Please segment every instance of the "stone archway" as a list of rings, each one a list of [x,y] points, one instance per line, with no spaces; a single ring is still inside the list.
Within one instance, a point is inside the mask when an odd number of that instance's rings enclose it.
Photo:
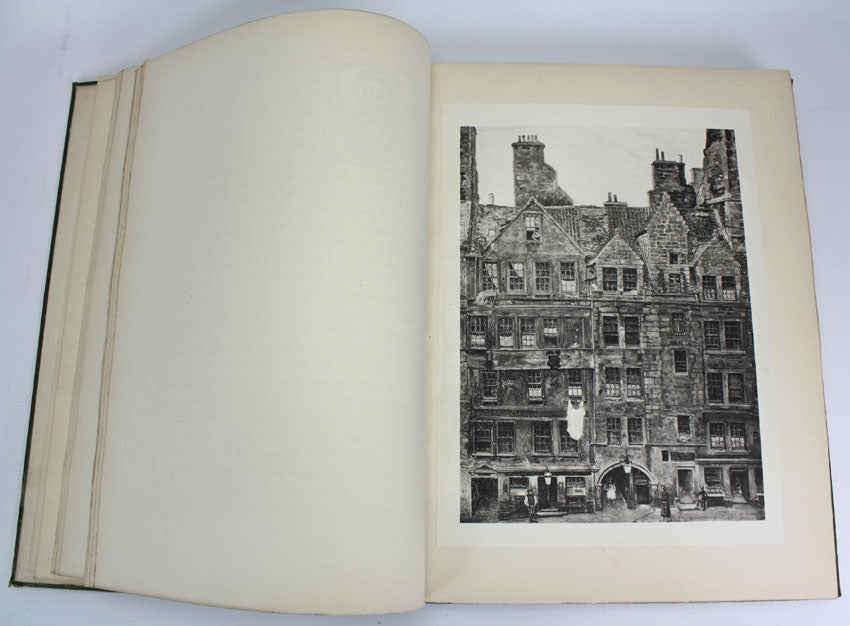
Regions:
[[[653,500],[653,493],[657,484],[657,478],[644,466],[631,461],[631,472],[627,473],[624,468],[624,463],[620,461],[612,464],[600,473],[597,480],[601,490],[603,508],[607,506],[624,506],[628,508],[634,508],[641,505],[651,505]]]

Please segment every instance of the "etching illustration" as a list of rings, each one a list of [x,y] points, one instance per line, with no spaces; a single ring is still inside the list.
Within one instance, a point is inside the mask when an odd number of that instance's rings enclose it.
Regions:
[[[460,521],[503,523],[685,522],[764,519],[764,489],[748,269],[735,134],[732,129],[654,130],[648,129],[492,128],[460,127],[460,330]]]

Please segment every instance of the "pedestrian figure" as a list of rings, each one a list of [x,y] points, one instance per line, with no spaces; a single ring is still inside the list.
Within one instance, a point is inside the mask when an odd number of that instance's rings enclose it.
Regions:
[[[609,506],[613,506],[616,499],[616,490],[614,484],[611,482],[609,482],[607,488],[606,496]]]
[[[528,488],[527,493],[525,499],[525,503],[528,511],[529,523],[537,523],[536,506],[536,500],[535,495],[532,488]]]
[[[707,506],[707,493],[703,486],[697,494],[697,498],[698,508],[703,511],[705,511]]]
[[[671,513],[670,498],[665,486],[662,486],[661,497],[661,514],[663,522],[671,522]]]

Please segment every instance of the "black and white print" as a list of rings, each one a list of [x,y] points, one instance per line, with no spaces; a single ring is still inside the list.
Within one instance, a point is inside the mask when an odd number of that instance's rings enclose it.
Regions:
[[[764,490],[749,280],[735,134],[731,129],[523,128],[465,126],[460,128],[460,521],[516,523],[673,522],[764,519]]]

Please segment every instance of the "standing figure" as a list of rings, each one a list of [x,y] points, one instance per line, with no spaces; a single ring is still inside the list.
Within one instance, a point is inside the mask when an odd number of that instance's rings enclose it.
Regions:
[[[705,511],[707,506],[707,493],[703,486],[697,494],[697,502],[699,510]]]
[[[609,506],[613,505],[616,499],[616,490],[613,482],[609,482],[607,487],[606,496]]]
[[[525,499],[525,503],[528,511],[529,523],[537,523],[536,506],[536,499],[533,490],[529,486]]]
[[[661,497],[661,514],[663,522],[671,522],[671,512],[670,499],[669,494],[665,486],[662,486]]]

